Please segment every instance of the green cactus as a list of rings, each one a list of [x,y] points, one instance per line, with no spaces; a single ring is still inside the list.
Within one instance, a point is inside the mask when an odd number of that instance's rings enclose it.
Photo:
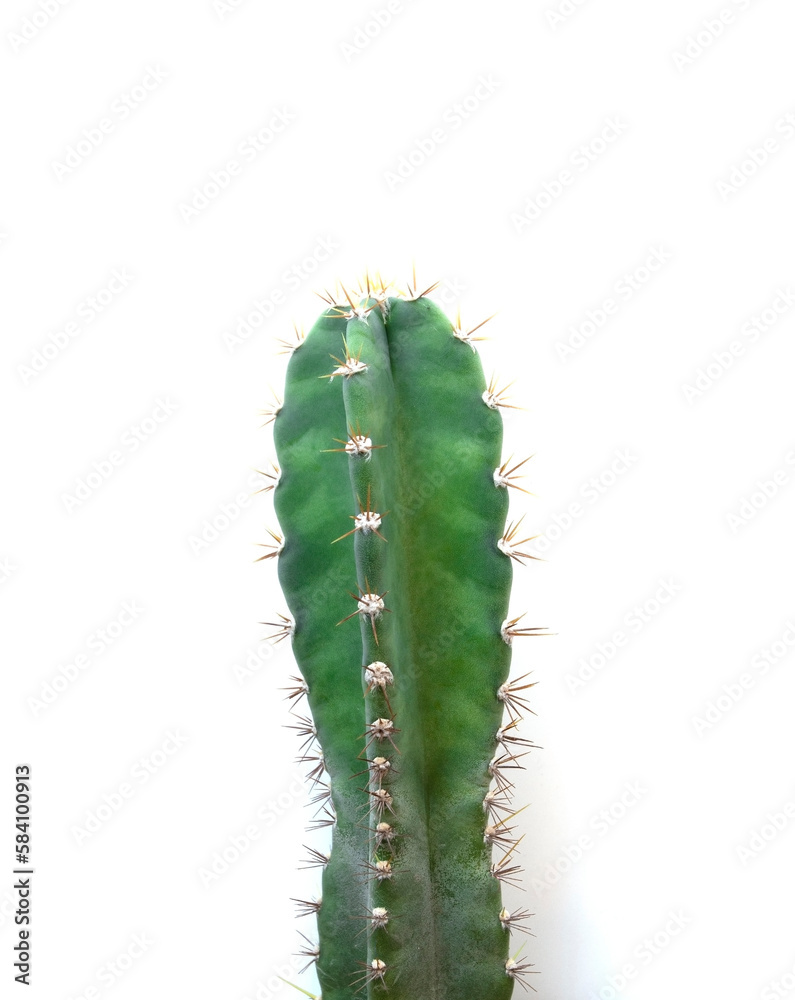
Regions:
[[[508,682],[513,637],[539,633],[508,617],[513,562],[531,558],[516,539],[518,524],[505,527],[509,486],[516,486],[520,463],[502,462],[502,406],[508,405],[493,383],[487,386],[473,341],[479,338],[452,323],[424,292],[401,297],[368,280],[363,291],[327,308],[307,336],[293,343],[283,403],[271,411],[279,467],[274,502],[282,533],[268,555],[278,555],[279,577],[292,618],[281,618],[276,638],[289,637],[302,675],[288,695],[296,703],[305,694],[313,717],[304,717],[295,703],[292,724],[301,738],[301,760],[309,762],[316,826],[332,826],[331,854],[310,850],[310,861],[323,867],[321,900],[299,902],[300,912],[317,916],[318,945],[307,940],[302,955],[315,962],[324,1000],[349,1000],[386,994],[393,1000],[508,1000],[517,981],[527,988],[532,969],[510,931],[527,931],[525,909],[509,913],[501,903],[501,882],[513,883],[519,871],[512,775],[534,744],[516,731],[531,683],[524,677]]]

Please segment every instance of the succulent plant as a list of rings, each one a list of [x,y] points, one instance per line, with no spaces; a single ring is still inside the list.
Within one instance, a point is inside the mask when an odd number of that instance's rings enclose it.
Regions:
[[[533,968],[511,932],[527,932],[528,911],[504,908],[501,883],[515,884],[520,869],[513,777],[535,744],[517,731],[532,685],[528,673],[509,681],[513,638],[540,633],[508,612],[513,563],[528,560],[518,523],[506,526],[509,487],[517,488],[522,464],[502,459],[502,407],[507,406],[505,392],[486,382],[474,342],[482,338],[452,322],[428,296],[432,289],[400,295],[368,278],[361,292],[332,299],[308,334],[291,342],[283,402],[271,409],[278,466],[272,473],[274,503],[281,530],[264,558],[278,555],[279,578],[290,613],[279,617],[273,639],[290,639],[300,675],[292,678],[290,724],[300,736],[300,760],[309,765],[310,800],[316,807],[314,827],[331,827],[330,853],[311,848],[308,863],[322,867],[321,898],[298,902],[300,913],[316,915],[318,944],[305,937],[301,955],[316,964],[323,1000],[387,995],[394,1000],[508,1000],[517,981],[528,988]]]

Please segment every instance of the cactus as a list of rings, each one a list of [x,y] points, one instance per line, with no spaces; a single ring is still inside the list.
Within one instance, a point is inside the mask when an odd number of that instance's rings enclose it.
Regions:
[[[512,776],[534,744],[516,732],[532,683],[525,676],[508,681],[513,638],[540,633],[508,615],[513,563],[534,557],[522,551],[518,523],[506,526],[509,487],[516,487],[522,463],[502,460],[502,407],[509,405],[493,381],[487,385],[473,341],[481,338],[455,324],[415,285],[402,297],[368,278],[362,291],[329,304],[309,333],[292,342],[283,402],[271,409],[278,466],[270,476],[281,533],[264,558],[278,555],[279,578],[291,614],[276,621],[275,640],[289,638],[302,676],[293,678],[290,725],[299,733],[302,761],[308,763],[315,827],[331,826],[330,853],[310,848],[308,862],[323,868],[321,899],[297,902],[301,914],[317,915],[318,944],[304,935],[306,966],[315,961],[323,1000],[351,1000],[385,994],[393,1000],[504,1000],[535,971],[510,932],[529,932],[526,910],[510,912],[501,903],[501,883],[515,884],[519,870]],[[301,714],[304,695],[312,715]]]

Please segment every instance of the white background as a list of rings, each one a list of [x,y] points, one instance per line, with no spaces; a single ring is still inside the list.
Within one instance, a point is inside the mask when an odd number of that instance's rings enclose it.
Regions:
[[[323,305],[314,292],[358,280],[366,266],[398,281],[441,282],[440,292],[470,327],[496,311],[481,349],[486,370],[514,382],[505,453],[535,454],[513,503],[546,559],[517,572],[512,607],[557,636],[517,644],[514,672],[534,671],[532,737],[542,745],[520,777],[527,893],[508,896],[535,913],[524,957],[536,963],[538,996],[552,1000],[695,996],[742,1000],[795,991],[793,931],[793,488],[793,165],[792,5],[786,0],[649,4],[620,0],[492,4],[468,9],[452,2],[297,4],[56,0],[7,0],[2,9],[2,426],[3,787],[0,791],[0,977],[3,995],[13,995],[13,765],[33,767],[33,998],[237,1000],[297,995],[279,982],[300,943],[291,898],[316,892],[316,872],[297,872],[308,813],[281,691],[294,667],[286,642],[272,647],[262,622],[285,610],[271,563],[253,563],[275,522],[260,476],[274,452],[260,414],[284,376],[276,340],[312,323]],[[206,875],[235,845],[247,845],[217,879]],[[664,263],[644,271],[652,250]],[[255,156],[247,136],[264,136]]]

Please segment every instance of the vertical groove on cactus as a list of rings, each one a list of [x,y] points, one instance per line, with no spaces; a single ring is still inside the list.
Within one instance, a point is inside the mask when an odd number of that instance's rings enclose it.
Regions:
[[[273,500],[285,540],[278,561],[279,577],[294,619],[293,650],[308,688],[307,696],[331,785],[331,801],[336,819],[330,858],[323,870],[322,904],[317,916],[321,945],[316,964],[326,1000],[348,1000],[351,969],[366,958],[366,942],[352,933],[349,914],[362,911],[367,899],[366,887],[351,874],[367,860],[367,846],[361,835],[360,822],[368,798],[349,777],[357,770],[357,742],[362,726],[360,677],[349,666],[361,655],[359,638],[334,627],[346,605],[345,589],[352,573],[344,551],[328,544],[350,509],[347,470],[334,460],[340,456],[320,453],[328,444],[328,429],[345,425],[343,401],[317,375],[327,369],[329,351],[336,351],[345,323],[339,316],[324,314],[290,359],[290,390],[274,422],[274,437],[283,473]]]
[[[423,294],[406,299],[388,296],[368,285],[362,300],[328,308],[305,338],[293,345],[283,403],[272,417],[281,478],[273,494],[283,537],[274,535],[279,557],[279,578],[295,623],[291,641],[308,697],[323,755],[302,751],[315,763],[310,780],[327,771],[334,816],[331,856],[324,868],[321,904],[302,902],[302,914],[318,914],[317,970],[324,1000],[387,995],[393,1000],[508,1000],[516,980],[526,986],[531,964],[509,956],[510,931],[528,932],[526,909],[510,913],[501,903],[501,882],[513,883],[519,871],[512,774],[535,745],[515,731],[532,684],[508,681],[513,637],[538,633],[507,616],[513,565],[530,558],[516,537],[520,522],[506,527],[508,491],[523,463],[501,460],[503,390],[485,379],[471,334],[452,322]]]

